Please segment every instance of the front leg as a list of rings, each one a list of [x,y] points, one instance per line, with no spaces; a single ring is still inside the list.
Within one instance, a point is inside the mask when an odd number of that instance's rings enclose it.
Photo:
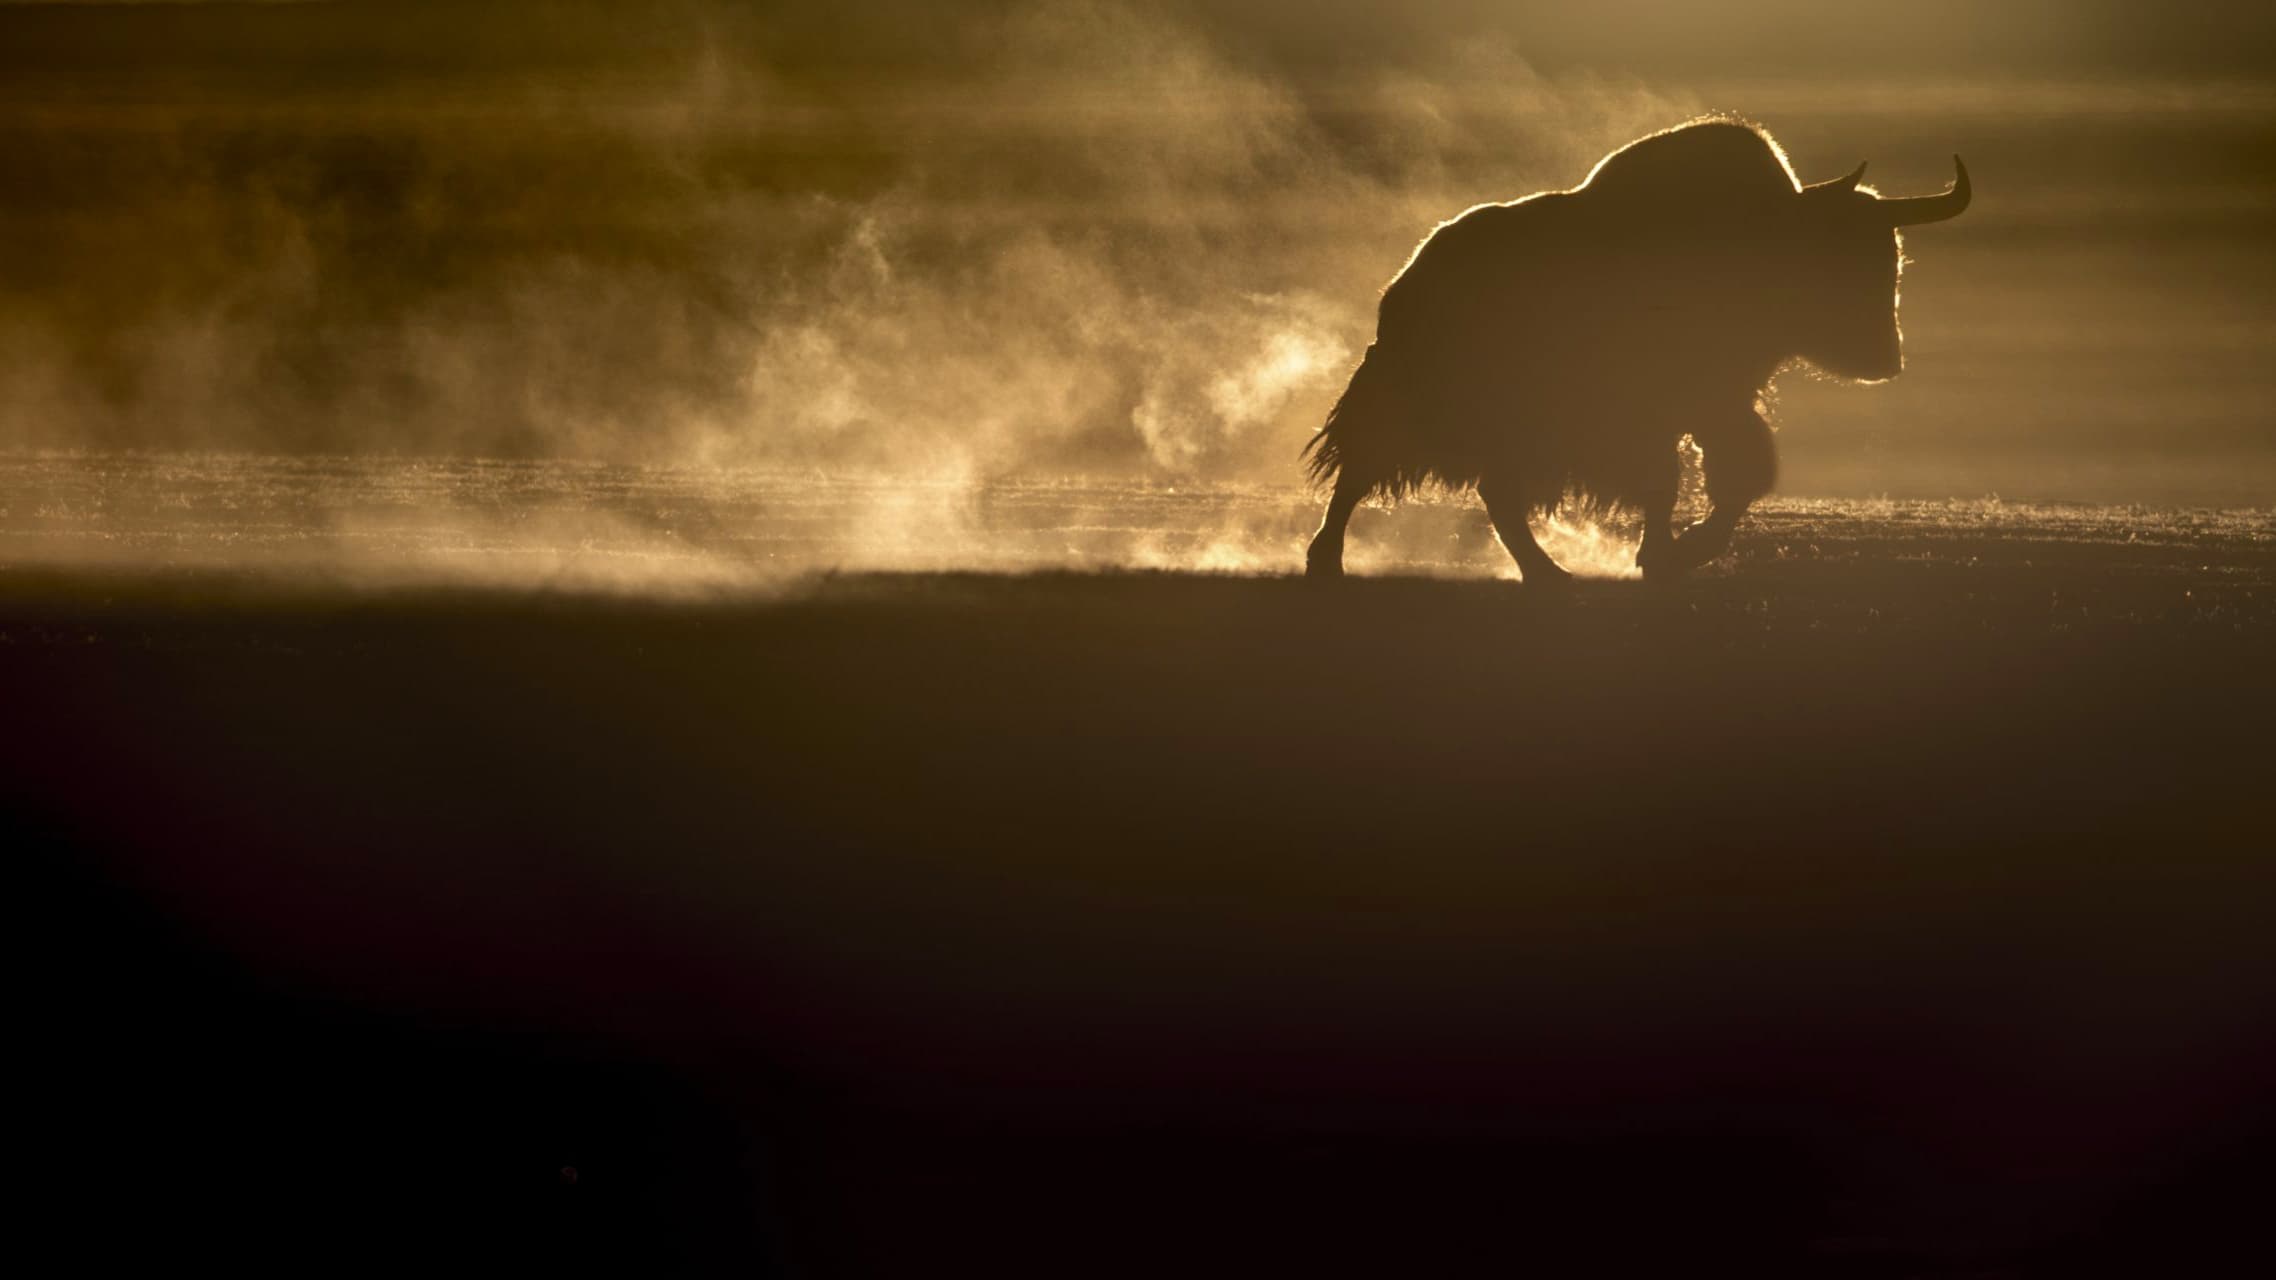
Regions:
[[[1679,541],[1672,531],[1672,499],[1663,504],[1655,498],[1647,500],[1644,513],[1644,532],[1635,563],[1647,578],[1657,578],[1671,571],[1680,572],[1691,565],[1678,566]]]
[[[1679,486],[1682,459],[1679,451],[1671,445],[1659,467],[1659,473],[1652,486],[1639,498],[1644,522],[1643,535],[1636,559],[1637,566],[1648,577],[1656,577],[1673,563],[1675,539],[1672,529],[1673,510]]]
[[[1678,573],[1704,565],[1729,550],[1739,521],[1754,502],[1771,491],[1776,479],[1776,450],[1770,427],[1759,413],[1752,410],[1712,421],[1693,434],[1702,451],[1705,485],[1711,505],[1709,515],[1672,540],[1668,554],[1655,558],[1669,570]]]

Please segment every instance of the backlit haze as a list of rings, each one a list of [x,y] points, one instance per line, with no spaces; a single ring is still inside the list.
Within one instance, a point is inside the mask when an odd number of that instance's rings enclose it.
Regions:
[[[1611,147],[1706,111],[1735,111],[1770,128],[1807,182],[1869,160],[1884,193],[1940,190],[1959,151],[1978,185],[1966,218],[1912,235],[1903,287],[1908,373],[1888,386],[1853,389],[1790,373],[1777,385],[1784,496],[2265,507],[2276,493],[2276,69],[2276,19],[2258,5],[1918,4],[1870,9],[1764,0],[1729,7],[1640,0],[1586,6],[1046,3],[0,5],[0,436],[10,554],[234,555],[179,511],[338,458],[284,504],[319,513],[287,531],[339,541],[374,484],[470,546],[485,537],[470,500],[529,545],[573,548],[618,534],[615,499],[577,488],[601,473],[763,508],[776,534],[811,495],[852,494],[794,562],[1111,563],[1190,568],[1292,568],[1309,509],[1295,460],[1372,334],[1374,296],[1432,225],[1474,203],[1576,184]],[[1379,568],[1488,564],[1481,523],[1421,513],[1378,528]],[[481,460],[543,476],[560,502],[517,508],[516,489],[429,503],[418,479]],[[1046,525],[1005,521],[1026,494],[1093,494]],[[1583,568],[1624,569],[1619,548],[1566,547]],[[640,540],[683,523],[634,504]],[[1181,493],[1211,515],[1156,519]]]
[[[0,848],[24,919],[10,1005],[18,1216],[75,1272],[167,1276],[202,1253],[236,1276],[2276,1276],[2276,0],[270,0],[0,4]],[[1816,275],[1720,290],[1770,254],[1742,184],[1695,259],[1646,222],[1695,227],[1642,164],[1595,195],[1483,220],[1444,246],[1339,439],[1332,524],[1302,456],[1374,337],[1380,294],[1427,235],[1474,206],[1572,187],[1617,147],[1705,117],[1758,123],[1804,180],[1964,202],[1872,209],[1824,192]],[[1883,371],[1897,219],[1905,369],[1879,386],[1783,372],[1763,398],[1779,457],[1764,479],[1741,318]],[[1366,484],[1434,468],[1483,479],[1499,528],[1473,491],[1352,504]],[[1733,129],[1663,143],[1670,170],[1765,154]],[[1650,501],[1653,575],[1638,570],[1646,517],[1580,493],[1545,504],[1560,475]],[[1568,415],[1506,453],[1487,435],[1506,403]],[[1486,271],[1532,282],[1501,323],[1462,286]],[[1670,529],[1647,448],[1687,449]],[[1493,222],[1560,230],[1547,253],[1493,240]],[[1678,403],[1724,417],[1627,421],[1618,409]]]

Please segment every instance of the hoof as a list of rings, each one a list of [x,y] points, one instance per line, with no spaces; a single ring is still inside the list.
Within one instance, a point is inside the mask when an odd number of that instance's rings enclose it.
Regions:
[[[1674,545],[1670,542],[1641,550],[1634,561],[1645,582],[1662,583],[1679,581],[1685,577],[1693,566],[1683,563],[1680,556],[1674,553]]]
[[[1520,568],[1521,582],[1529,591],[1544,593],[1564,593],[1572,588],[1574,580],[1570,573],[1553,565],[1547,565],[1534,569]]]
[[[1712,562],[1730,550],[1733,542],[1733,530],[1704,521],[1682,532],[1664,552],[1648,560],[1640,555],[1637,564],[1650,576],[1657,572],[1665,576],[1674,577]]]

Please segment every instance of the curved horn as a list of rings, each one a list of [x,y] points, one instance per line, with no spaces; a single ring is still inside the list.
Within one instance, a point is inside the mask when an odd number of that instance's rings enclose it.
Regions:
[[[1879,200],[1881,211],[1895,228],[1943,221],[1957,216],[1968,207],[1971,197],[1971,186],[1968,172],[1963,162],[1954,155],[1956,176],[1950,188],[1941,195]]]
[[[1853,190],[1862,180],[1869,162],[1862,162],[1845,177],[1803,187],[1804,193],[1816,193],[1847,192]]]

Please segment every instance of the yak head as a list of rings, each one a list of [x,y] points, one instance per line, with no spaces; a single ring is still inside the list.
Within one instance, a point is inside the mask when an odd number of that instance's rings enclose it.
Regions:
[[[1944,194],[1908,198],[1884,198],[1861,186],[1865,165],[1838,179],[1801,188],[1794,196],[1781,276],[1791,290],[1787,318],[1794,328],[1793,352],[1828,374],[1871,382],[1894,377],[1902,368],[1901,339],[1897,313],[1898,287],[1903,255],[1899,228],[1954,218],[1967,208],[1972,194],[1967,170],[1955,155],[1956,179]]]

